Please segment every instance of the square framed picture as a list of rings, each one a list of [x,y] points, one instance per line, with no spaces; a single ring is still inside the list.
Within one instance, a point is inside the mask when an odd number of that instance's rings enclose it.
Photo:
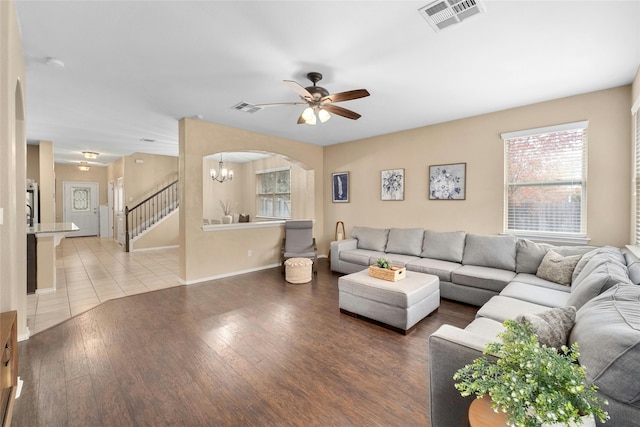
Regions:
[[[338,172],[332,174],[332,201],[335,203],[349,203],[349,172]]]
[[[404,169],[393,169],[389,170],[381,170],[381,200],[386,201],[400,201],[404,200],[404,185],[405,187]]]
[[[466,200],[466,163],[458,163],[456,164],[434,165],[429,166],[429,200]]]

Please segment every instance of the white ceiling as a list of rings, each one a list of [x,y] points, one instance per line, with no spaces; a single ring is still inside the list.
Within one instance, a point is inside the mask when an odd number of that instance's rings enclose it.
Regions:
[[[27,140],[53,140],[56,162],[79,162],[83,149],[101,153],[96,164],[108,164],[125,155],[135,152],[178,155],[178,119],[200,115],[204,120],[324,146],[631,83],[640,63],[640,1],[484,1],[487,12],[436,34],[417,11],[429,1],[37,1],[16,0],[26,64]],[[332,93],[366,87],[372,96],[338,104],[363,115],[357,122],[336,116],[324,124],[313,126],[295,124],[303,106],[273,107],[251,114],[230,109],[239,102],[260,103],[298,101],[297,95],[281,81],[288,78],[307,86],[306,74],[312,70],[325,74],[320,84]],[[64,61],[64,68],[56,68],[45,63],[48,56]],[[145,137],[156,142],[140,142]]]

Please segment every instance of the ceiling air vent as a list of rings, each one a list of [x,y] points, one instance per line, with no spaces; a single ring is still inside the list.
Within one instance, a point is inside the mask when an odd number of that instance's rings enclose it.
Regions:
[[[483,4],[478,0],[438,0],[419,9],[420,14],[423,16],[436,32],[448,27],[459,23],[472,16],[485,12],[486,10]]]
[[[231,108],[236,110],[250,113],[254,113],[259,111],[263,109],[262,108],[245,102],[241,102],[231,107]]]

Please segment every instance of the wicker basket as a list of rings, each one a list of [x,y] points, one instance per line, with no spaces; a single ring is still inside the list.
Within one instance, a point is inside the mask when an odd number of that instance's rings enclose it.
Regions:
[[[395,282],[402,279],[406,277],[406,267],[392,267],[392,269],[385,269],[374,266],[369,266],[369,275],[372,277],[384,280]]]

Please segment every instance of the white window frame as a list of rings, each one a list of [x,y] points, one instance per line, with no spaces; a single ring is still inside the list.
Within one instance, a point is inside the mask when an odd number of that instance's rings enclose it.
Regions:
[[[632,202],[633,210],[632,219],[633,235],[631,238],[635,247],[633,252],[640,256],[640,233],[640,149],[640,96],[634,104],[631,111],[633,119],[634,133],[634,152],[635,154],[632,160],[633,162],[632,193]]]
[[[587,184],[588,124],[588,120],[558,125],[505,133],[500,134],[503,140],[504,158],[504,198],[503,229],[505,234],[513,234],[521,238],[528,238],[547,241],[584,244],[589,242],[586,232],[587,228]],[[563,182],[547,182],[535,183],[535,185],[581,185],[580,228],[579,232],[562,232],[514,229],[509,229],[509,190],[514,184],[508,182],[508,147],[509,141],[518,138],[554,133],[581,129],[585,131],[584,146],[582,156],[582,179],[578,182],[567,183]],[[522,185],[521,182],[516,185]]]
[[[266,219],[291,219],[291,167],[282,167],[278,168],[274,168],[262,170],[255,171],[256,181],[256,217]],[[289,216],[271,216],[265,215],[260,212],[260,197],[266,195],[259,192],[260,186],[260,175],[269,174],[274,174],[283,171],[288,171],[290,175],[289,184],[289,193],[268,193],[274,196],[279,194],[282,195],[288,194],[289,198],[289,205],[290,207]]]

